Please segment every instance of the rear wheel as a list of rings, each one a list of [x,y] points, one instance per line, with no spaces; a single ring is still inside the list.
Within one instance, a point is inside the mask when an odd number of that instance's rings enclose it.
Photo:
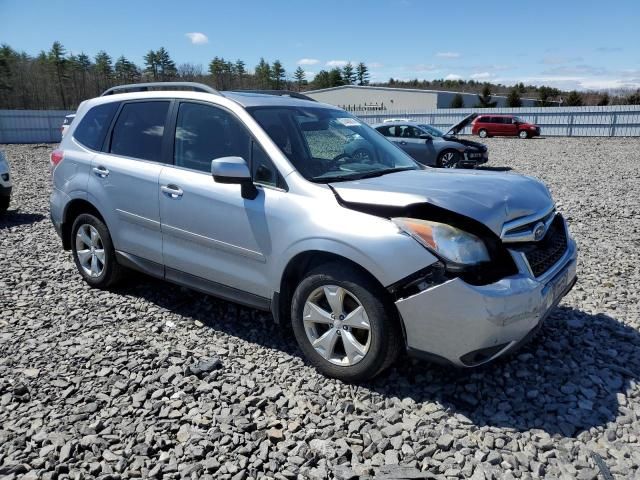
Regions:
[[[72,227],[71,236],[72,254],[78,271],[89,285],[99,288],[106,288],[116,283],[120,278],[122,267],[117,263],[112,241],[106,225],[98,218],[90,214],[81,214],[75,220]]]
[[[439,155],[437,165],[443,168],[457,168],[458,164],[461,159],[461,154],[454,150],[446,150]]]
[[[488,133],[486,129],[480,129],[478,133],[479,137],[483,138],[487,138],[488,137]]]
[[[401,345],[401,334],[392,307],[385,302],[385,293],[375,281],[352,266],[333,263],[321,266],[310,272],[297,287],[292,300],[292,327],[297,341],[305,356],[312,365],[325,375],[347,381],[360,381],[370,379],[388,367],[398,355]]]
[[[9,208],[10,202],[10,197],[8,196],[4,196],[0,197],[0,213],[4,213]]]
[[[521,130],[518,135],[520,139],[525,139],[529,138],[528,132],[524,130]]]

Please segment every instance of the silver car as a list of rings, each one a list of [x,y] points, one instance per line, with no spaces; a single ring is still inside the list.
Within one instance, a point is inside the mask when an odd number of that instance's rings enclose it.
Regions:
[[[477,114],[473,113],[450,127],[444,132],[434,127],[424,123],[399,119],[394,119],[372,126],[397,145],[417,161],[425,165],[446,168],[473,168],[486,163],[488,159],[488,150],[485,144],[457,137],[457,134],[470,124]]]
[[[254,93],[218,92],[200,84],[166,84],[154,92],[151,86],[118,87],[97,98],[84,102],[58,149],[51,154],[53,185],[50,216],[66,250],[70,250],[80,274],[89,285],[103,289],[114,284],[128,268],[271,313],[283,329],[292,329],[306,359],[324,374],[352,382],[373,377],[389,366],[403,352],[463,367],[479,366],[514,349],[539,328],[545,318],[576,281],[576,246],[545,185],[530,177],[492,172],[440,170],[423,167],[364,123],[339,108],[301,99]],[[356,139],[372,153],[366,159],[346,149]]]
[[[8,209],[10,204],[13,185],[12,178],[9,165],[4,152],[0,149],[0,213],[4,213]]]

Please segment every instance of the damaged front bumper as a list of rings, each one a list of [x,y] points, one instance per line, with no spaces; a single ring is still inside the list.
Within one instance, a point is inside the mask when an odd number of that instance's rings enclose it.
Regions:
[[[457,277],[395,302],[403,322],[408,352],[413,355],[463,367],[471,367],[481,365],[517,348],[536,330],[551,311],[575,284],[577,250],[575,242],[569,237],[566,252],[558,262],[542,275],[536,278],[523,268],[518,273],[491,284],[479,286],[469,284]]]

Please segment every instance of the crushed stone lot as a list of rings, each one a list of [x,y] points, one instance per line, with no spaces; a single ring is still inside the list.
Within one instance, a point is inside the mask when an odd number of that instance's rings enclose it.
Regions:
[[[106,478],[213,478],[217,479],[374,478],[574,479],[640,478],[640,162],[637,139],[581,138],[542,138],[533,140],[489,139],[489,169],[506,169],[539,177],[549,186],[580,247],[579,282],[548,319],[540,333],[514,356],[473,371],[459,371],[405,358],[374,381],[358,387],[323,377],[306,364],[286,326],[273,325],[271,316],[133,273],[113,291],[92,290],[82,281],[68,252],[64,252],[48,216],[50,145],[4,145],[16,181],[10,212],[0,219],[0,478]]]

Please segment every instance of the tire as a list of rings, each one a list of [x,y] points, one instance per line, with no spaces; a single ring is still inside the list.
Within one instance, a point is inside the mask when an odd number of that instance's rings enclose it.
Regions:
[[[385,301],[386,293],[373,279],[353,266],[336,263],[330,263],[319,266],[308,273],[298,285],[293,295],[291,309],[292,328],[296,339],[308,362],[324,375],[349,382],[357,382],[371,379],[390,366],[397,357],[402,346],[400,326],[392,305]],[[332,296],[334,308],[330,306],[328,294]],[[323,339],[316,347],[311,342]],[[306,315],[308,319],[312,318],[318,322],[303,319]],[[366,326],[361,329],[352,325]],[[355,312],[360,314],[348,315]]]
[[[0,213],[4,213],[8,210],[10,203],[10,197],[8,196],[4,196],[0,197]]]
[[[478,132],[479,137],[482,138],[488,138],[488,133],[486,129],[480,129]]]
[[[522,139],[528,139],[529,137],[529,135],[527,131],[523,130],[520,130],[518,136]]]
[[[93,287],[103,289],[115,285],[122,275],[122,268],[117,262],[113,245],[108,229],[102,221],[93,215],[89,214],[81,214],[74,221],[71,232],[72,255],[77,268],[86,283]]]
[[[459,152],[452,150],[445,150],[439,154],[437,162],[437,166],[441,168],[458,168],[458,164],[462,158]]]

